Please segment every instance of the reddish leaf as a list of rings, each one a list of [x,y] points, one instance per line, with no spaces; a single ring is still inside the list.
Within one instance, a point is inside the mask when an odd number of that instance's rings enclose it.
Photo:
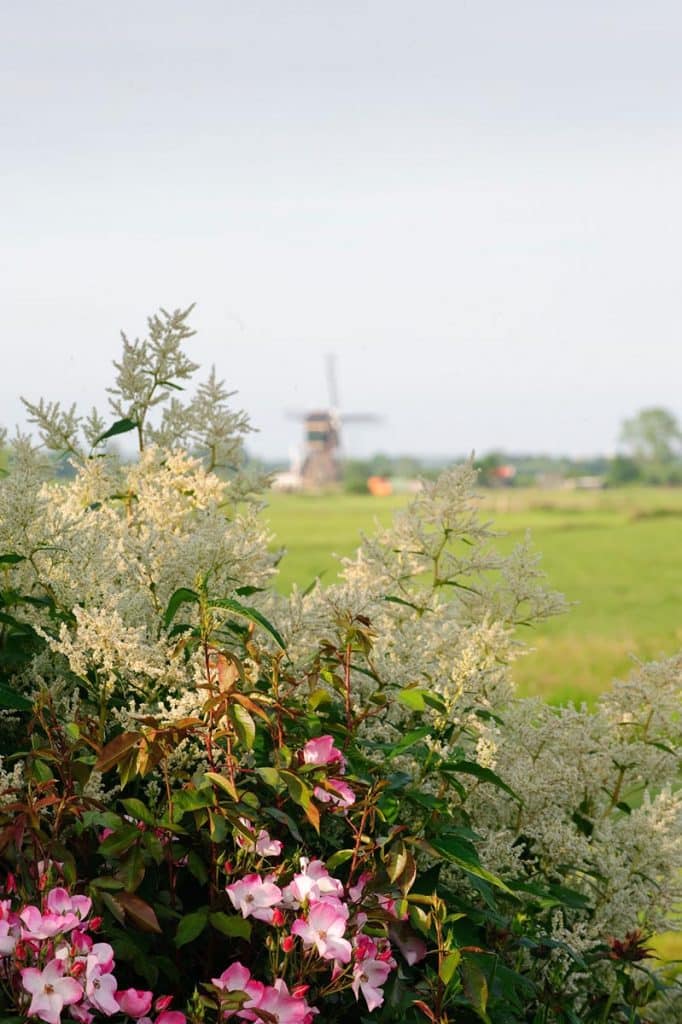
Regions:
[[[413,1005],[419,1009],[431,1022],[436,1022],[436,1018],[432,1010],[428,1006],[428,1005],[421,1000],[413,1000]]]
[[[137,732],[128,732],[120,735],[113,740],[102,749],[95,765],[95,769],[101,772],[105,772],[116,766],[123,758],[125,754],[136,746],[141,738],[141,734]]]
[[[116,894],[116,900],[124,909],[127,915],[133,923],[137,925],[141,930],[161,934],[162,931],[155,913],[152,907],[138,896],[128,892],[121,892]]]

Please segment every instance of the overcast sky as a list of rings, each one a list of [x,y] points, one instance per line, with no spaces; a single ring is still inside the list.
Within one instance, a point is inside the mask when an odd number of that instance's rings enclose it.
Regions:
[[[682,198],[682,8],[678,0],[441,0],[162,0],[109,2],[6,0],[0,13],[1,224],[0,237],[0,423],[22,420],[18,393],[91,403],[102,399],[121,329],[140,334],[148,311],[196,302],[194,356],[203,364],[215,363],[261,431],[251,448],[272,457],[299,441],[299,428],[283,412],[326,404],[324,353],[336,352],[342,407],[381,414],[381,425],[356,427],[346,438],[351,453],[383,451],[444,454],[497,449],[585,453],[615,449],[620,420],[644,405],[666,405],[682,418]]]

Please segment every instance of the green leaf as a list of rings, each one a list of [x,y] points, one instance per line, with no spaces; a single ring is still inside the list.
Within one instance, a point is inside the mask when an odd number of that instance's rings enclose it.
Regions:
[[[431,733],[431,729],[427,727],[410,731],[399,741],[391,749],[387,756],[387,760],[391,760],[422,740]]]
[[[179,607],[184,603],[199,603],[199,595],[191,589],[182,587],[176,590],[172,595],[167,606],[164,618],[164,627],[168,628],[174,617]]]
[[[265,807],[262,812],[280,823],[285,825],[295,840],[302,844],[303,840],[302,836],[294,819],[289,815],[277,808],[271,807]]]
[[[0,683],[0,708],[7,709],[27,711],[31,710],[33,706],[32,702],[9,686]]]
[[[224,791],[234,800],[238,800],[238,794],[235,786],[231,779],[218,773],[212,772],[205,772],[204,777],[208,779]],[[212,804],[206,806],[214,806]]]
[[[333,871],[338,867],[352,858],[354,851],[351,849],[342,849],[333,854],[326,862],[326,865],[329,871]]]
[[[194,851],[190,851],[188,858],[188,868],[190,872],[199,883],[203,885],[208,881],[208,871],[201,857]]]
[[[279,773],[280,777],[285,783],[292,799],[296,803],[301,807],[305,808],[310,804],[312,796],[312,790],[299,776],[287,770],[281,770]]]
[[[394,603],[408,607],[420,613],[424,611],[423,608],[409,601],[393,595],[383,597],[385,601],[390,603]]]
[[[398,694],[398,700],[411,709],[417,711],[424,711],[426,707],[424,699],[424,693],[421,689],[409,687],[401,690]]]
[[[123,879],[125,883],[125,889],[129,892],[133,892],[140,886],[145,874],[145,861],[143,852],[139,845],[132,847],[120,864],[117,872]]]
[[[175,939],[175,943],[178,948],[196,939],[204,930],[208,924],[209,916],[209,908],[205,906],[194,912],[183,917],[179,923]]]
[[[481,781],[489,783],[506,792],[512,797],[520,803],[524,801],[492,770],[482,766],[475,762],[464,760],[454,762],[446,762],[441,767],[441,771],[446,774],[450,773],[467,774],[476,777]]]
[[[229,937],[240,938],[250,941],[251,936],[252,927],[251,922],[241,917],[227,914],[223,912],[214,912],[209,915],[209,919],[212,926],[222,934]]]
[[[210,601],[210,607],[216,607],[223,608],[232,612],[262,626],[276,641],[282,649],[286,649],[285,642],[277,630],[262,613],[252,607],[243,605],[239,602],[233,599],[225,599]]]
[[[311,710],[315,711],[321,704],[333,703],[333,699],[329,691],[322,687],[313,690],[308,699],[308,704]]]
[[[443,714],[447,712],[447,707],[443,699],[438,695],[424,690],[423,697],[425,704],[438,712],[438,713]]]
[[[129,815],[139,821],[151,826],[155,825],[155,820],[153,815],[144,803],[140,800],[136,798],[121,799],[121,803]]]
[[[123,924],[125,920],[125,913],[123,908],[118,899],[108,892],[102,891],[101,897],[104,904],[117,921],[121,924]]]
[[[574,823],[580,832],[588,838],[592,835],[594,828],[594,822],[580,813],[579,811],[575,811],[571,817]]]
[[[278,770],[272,767],[264,766],[255,769],[256,773],[260,776],[265,783],[272,788],[278,790],[282,788],[282,781]]]
[[[122,881],[109,876],[102,876],[93,879],[89,884],[97,889],[116,891],[121,890],[124,886]]]
[[[230,709],[229,716],[235,728],[239,741],[247,750],[251,750],[254,744],[256,732],[255,722],[249,712],[241,704],[235,703]]]
[[[486,869],[482,867],[476,851],[472,844],[456,837],[448,835],[430,839],[428,843],[435,851],[465,871],[493,885],[508,894],[513,895],[509,887],[500,879]]]
[[[117,830],[102,841],[99,847],[99,852],[102,856],[109,857],[109,856],[118,857],[132,846],[140,837],[140,832],[135,825],[126,824]]]
[[[22,561],[26,560],[26,557],[18,554],[14,552],[9,552],[11,553],[0,554],[0,565],[5,565],[16,564]]]
[[[215,806],[215,795],[212,788],[207,788],[198,789],[185,789],[178,791],[173,794],[173,819],[179,821],[184,813]],[[204,773],[210,777],[214,779],[214,773]],[[216,777],[222,780],[221,776]]]
[[[138,428],[138,422],[128,418],[124,418],[113,423],[109,429],[95,439],[92,445],[93,448],[108,438],[124,433],[129,432]]]
[[[486,1010],[488,998],[488,987],[486,977],[477,965],[469,960],[462,965],[462,971],[464,991],[473,1009],[485,1024],[490,1024],[490,1019],[487,1014]]]
[[[447,986],[453,977],[455,972],[461,961],[461,952],[457,949],[448,953],[442,962],[438,973],[441,981]]]
[[[320,817],[318,809],[312,802],[312,790],[298,775],[286,770],[280,770],[280,776],[286,785],[292,800],[298,805],[302,807],[308,819],[319,834]]]

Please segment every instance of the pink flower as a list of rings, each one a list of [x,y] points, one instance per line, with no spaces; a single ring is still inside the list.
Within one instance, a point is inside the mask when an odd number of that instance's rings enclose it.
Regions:
[[[53,914],[58,915],[75,914],[82,921],[87,917],[91,910],[92,906],[91,898],[81,895],[70,896],[66,890],[60,887],[51,890],[47,897],[47,908]]]
[[[383,1004],[384,994],[381,988],[386,981],[391,971],[391,965],[388,961],[373,959],[363,959],[355,963],[353,970],[353,981],[351,986],[357,1001],[361,990],[370,1013]]]
[[[7,899],[8,900],[0,900],[0,920],[5,920],[10,921],[13,923],[18,919],[16,914],[12,911],[11,904],[11,900]]]
[[[88,962],[89,968],[98,965],[103,973],[108,973],[113,969],[114,963],[114,952],[112,947],[107,943],[96,943],[91,946],[88,955]]]
[[[373,877],[372,873],[368,871],[369,872],[363,872],[359,877],[355,885],[349,887],[349,896],[353,902],[358,902],[360,899],[367,884]]]
[[[0,919],[0,956],[5,957],[13,953],[18,940],[18,936],[16,926],[14,926],[6,919]]]
[[[273,883],[262,880],[258,874],[249,874],[242,879],[227,886],[226,890],[235,909],[239,910],[244,918],[251,916],[271,924],[273,917],[273,907],[282,900],[282,892],[278,886]]]
[[[181,1011],[171,1011],[164,1011],[157,1016],[155,1024],[186,1024],[186,1016]]]
[[[272,987],[266,987],[256,1009],[270,1014],[277,1020],[278,1024],[308,1024],[312,1020],[312,1016],[318,1012],[315,1008],[309,1006],[304,998],[291,995],[283,979],[277,979]]]
[[[346,964],[351,960],[351,944],[344,936],[349,911],[345,905],[336,900],[329,900],[311,903],[307,918],[298,918],[292,926],[291,933],[300,937],[306,947],[314,945],[322,959],[333,959]]]
[[[283,901],[286,906],[297,908],[307,901],[319,901],[329,896],[339,898],[343,897],[343,887],[340,881],[330,876],[324,863],[318,859],[309,862],[307,858],[301,858],[301,872],[296,874],[289,885],[283,891]]]
[[[265,986],[251,977],[249,970],[239,962],[235,962],[218,977],[212,979],[213,984],[222,991],[231,992],[235,991],[247,993],[249,999],[243,1003],[240,1011],[234,1010],[224,1012],[223,1016],[225,1020],[237,1013],[241,1014],[243,1010],[249,1010],[257,1006],[264,993]]]
[[[239,847],[250,852],[255,852],[260,856],[264,857],[273,856],[280,856],[283,845],[280,840],[273,840],[265,829],[261,829],[252,839],[249,839],[239,832],[236,837],[236,842]],[[254,830],[252,825],[246,818],[240,818],[240,823],[250,830]]]
[[[321,766],[338,762],[343,770],[345,767],[346,761],[341,751],[334,747],[334,741],[332,736],[328,735],[325,735],[308,741],[304,746],[302,750],[302,757],[305,764]]]
[[[342,807],[351,807],[355,802],[355,795],[351,787],[345,781],[334,778],[326,780],[326,790],[318,785],[314,787],[313,794],[317,799],[324,803],[331,802]]]
[[[150,991],[131,989],[117,991],[115,997],[118,1004],[122,1012],[130,1017],[137,1018],[147,1015],[150,1011],[153,999],[153,993]]]
[[[108,1016],[119,1012],[119,1005],[115,997],[117,989],[117,981],[113,974],[105,972],[103,967],[98,961],[96,956],[88,955],[86,970],[86,984],[85,988],[86,994],[93,1006]]]
[[[64,1006],[79,1002],[83,996],[83,987],[71,977],[63,977],[64,966],[61,960],[52,959],[46,966],[42,972],[36,968],[26,968],[21,971],[22,984],[24,988],[32,997],[27,1016],[37,1016],[48,1024],[60,1024],[60,1016]]]
[[[22,938],[30,940],[43,940],[71,930],[81,922],[72,912],[64,915],[49,912],[43,915],[37,907],[30,905],[23,909],[20,916],[23,925],[22,932]]]
[[[389,932],[390,939],[399,947],[401,953],[408,964],[413,965],[419,962],[425,958],[427,954],[427,949],[426,945],[422,939],[404,927],[390,927]]]
[[[70,1006],[69,1011],[73,1019],[75,1020],[80,1024],[91,1024],[95,1020],[94,1016],[87,1008],[85,1004],[79,1003]]]
[[[71,939],[74,950],[79,954],[87,955],[93,947],[93,941],[90,935],[83,931],[77,930],[72,933]]]

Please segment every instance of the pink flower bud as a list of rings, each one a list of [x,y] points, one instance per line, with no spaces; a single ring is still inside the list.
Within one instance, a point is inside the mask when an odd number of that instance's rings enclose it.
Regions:
[[[157,998],[155,1002],[154,1007],[157,1013],[159,1013],[168,1009],[172,1003],[173,999],[173,995],[164,995]]]
[[[151,1009],[154,994],[150,991],[132,989],[118,991],[115,996],[117,1002],[122,1012],[127,1015],[134,1018],[139,1018],[147,1015]]]
[[[281,943],[282,948],[286,954],[292,951],[295,945],[295,940],[293,936],[289,935],[282,938]]]
[[[186,1024],[186,1017],[182,1012],[176,1011],[163,1011],[156,1019],[155,1024]]]
[[[285,924],[285,919],[284,915],[280,909],[276,908],[273,913],[273,917],[272,922],[273,926],[277,927],[281,927]]]

